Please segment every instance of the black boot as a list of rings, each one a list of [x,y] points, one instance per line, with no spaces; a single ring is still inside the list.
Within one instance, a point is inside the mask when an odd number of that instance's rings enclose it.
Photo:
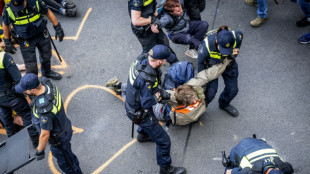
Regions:
[[[187,172],[185,168],[183,167],[175,167],[171,165],[167,165],[169,166],[161,167],[160,168],[160,174],[186,174]]]
[[[51,71],[49,74],[44,75],[45,77],[50,78],[54,80],[60,80],[62,78],[61,74],[58,73],[52,70]]]
[[[225,111],[229,114],[234,117],[237,117],[239,114],[238,110],[232,105],[229,104],[228,106],[224,108],[220,106],[220,110],[221,109]]]

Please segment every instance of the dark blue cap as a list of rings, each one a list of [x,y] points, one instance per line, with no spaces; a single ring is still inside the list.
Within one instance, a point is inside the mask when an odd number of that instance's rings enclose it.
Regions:
[[[36,75],[32,73],[27,73],[29,74],[25,74],[22,78],[20,83],[19,84],[15,86],[15,91],[19,93],[22,93],[27,90],[32,89],[33,89],[39,86],[40,82],[37,75]]]
[[[22,11],[24,8],[24,0],[11,0],[11,5],[10,6],[12,10],[12,11],[17,12]]]
[[[168,47],[164,45],[160,44],[159,45],[155,45],[152,49],[153,55],[150,56],[154,59],[163,60],[163,59],[174,60],[176,59],[176,56],[172,53],[170,52]]]
[[[233,47],[235,40],[233,33],[231,31],[224,29],[217,34],[217,42],[219,46],[219,50],[221,54],[226,55],[232,55],[233,51]]]

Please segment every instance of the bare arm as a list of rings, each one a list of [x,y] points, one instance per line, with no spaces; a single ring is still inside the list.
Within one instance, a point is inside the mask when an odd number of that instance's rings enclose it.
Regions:
[[[4,39],[9,39],[9,25],[6,25],[3,21],[2,25],[3,23],[2,27],[3,25]]]
[[[131,14],[132,24],[135,26],[143,26],[147,25],[151,23],[151,17],[147,18],[145,18],[141,17],[141,11],[131,10]]]
[[[53,24],[53,26],[57,26],[58,24],[57,18],[56,17],[50,9],[48,9],[47,16],[49,19]]]
[[[44,150],[50,136],[50,131],[48,130],[41,129],[41,133],[39,139],[39,144],[37,148],[38,151],[42,151]]]

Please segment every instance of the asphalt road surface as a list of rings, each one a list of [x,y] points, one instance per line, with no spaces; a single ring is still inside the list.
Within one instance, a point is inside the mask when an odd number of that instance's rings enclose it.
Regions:
[[[296,3],[284,0],[284,4],[276,5],[273,1],[269,0],[269,20],[262,26],[258,28],[251,27],[249,22],[256,17],[256,7],[247,5],[243,0],[207,0],[206,8],[202,14],[202,19],[210,24],[209,30],[220,26],[224,24],[235,30],[241,30],[244,34],[244,38],[237,61],[239,66],[239,93],[231,103],[239,109],[240,115],[235,119],[218,108],[217,99],[224,87],[222,78],[220,78],[218,94],[198,123],[186,126],[171,127],[168,131],[172,142],[171,153],[174,166],[185,166],[190,174],[220,174],[224,172],[220,159],[222,149],[227,152],[242,139],[256,133],[259,138],[263,137],[276,149],[283,159],[291,163],[297,174],[308,174],[310,170],[310,160],[309,156],[310,146],[310,89],[310,58],[309,45],[302,45],[297,42],[297,38],[310,31],[310,27],[297,28],[295,22],[303,17],[303,13]],[[66,107],[67,113],[73,124],[75,132],[72,139],[72,149],[79,159],[81,168],[85,174],[95,173],[118,174],[146,174],[159,173],[159,168],[156,163],[155,143],[139,143],[131,138],[131,123],[125,115],[125,111],[122,100],[113,95],[103,87],[107,80],[116,76],[123,82],[127,81],[129,68],[131,64],[142,51],[140,44],[131,31],[128,13],[127,1],[121,0],[74,0],[78,8],[78,16],[73,18],[56,15],[68,37],[62,42],[54,41],[65,63],[60,63],[54,55],[52,62],[54,70],[63,73],[63,79],[55,82],[59,89]],[[60,173],[55,159],[50,160],[47,154],[45,159],[41,161],[34,161],[15,172],[23,174]],[[188,46],[176,45],[171,42],[171,46],[180,60],[195,61],[184,54]],[[17,63],[23,63],[20,51],[13,56]],[[0,134],[0,141],[5,141],[6,135]],[[54,30],[49,22],[50,30],[53,36]],[[168,63],[163,69],[167,69]]]

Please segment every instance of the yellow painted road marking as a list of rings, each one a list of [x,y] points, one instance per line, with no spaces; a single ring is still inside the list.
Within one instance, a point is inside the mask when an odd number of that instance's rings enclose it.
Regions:
[[[69,37],[65,37],[62,39],[67,40],[78,40],[80,34],[82,30],[86,20],[87,19],[89,15],[92,10],[92,8],[89,8],[84,17],[75,36],[71,37],[73,36]],[[52,39],[55,39],[55,37],[52,37]]]
[[[78,88],[71,92],[64,103],[64,108],[66,113],[67,109],[67,108],[70,102],[75,95],[79,92],[86,89],[92,88],[97,89],[101,89],[106,91],[110,93],[118,98],[124,102],[124,100],[121,96],[117,95],[114,91],[106,87],[101,86],[97,85],[85,85]],[[107,161],[95,171],[94,170],[93,174],[101,172],[104,168],[105,168],[116,158],[121,154],[129,147],[134,143],[136,142],[136,139],[133,140],[124,146],[115,154]],[[48,161],[49,167],[53,174],[60,174],[60,173],[55,166],[53,162],[53,159],[51,151],[49,154]],[[72,126],[74,133],[80,133],[84,131],[83,129]]]
[[[134,140],[133,140],[124,146],[114,155],[106,162],[96,170],[91,174],[97,174],[101,172],[103,170],[116,158],[121,154],[129,147],[137,141],[135,138]]]

